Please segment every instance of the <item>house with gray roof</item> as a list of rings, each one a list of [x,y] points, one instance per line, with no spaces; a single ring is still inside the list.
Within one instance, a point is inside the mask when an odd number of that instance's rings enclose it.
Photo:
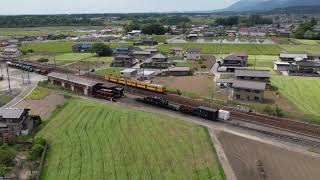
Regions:
[[[266,89],[266,85],[268,85],[264,82],[253,81],[243,80],[234,80],[232,83],[232,88],[231,93],[229,97],[230,99],[240,101],[249,101],[262,102],[264,98],[264,92]]]
[[[245,69],[236,69],[235,72],[235,79],[240,80],[246,80],[255,81],[264,82],[268,84],[270,84],[271,83],[270,78],[271,78],[271,74],[270,70],[263,70]]]

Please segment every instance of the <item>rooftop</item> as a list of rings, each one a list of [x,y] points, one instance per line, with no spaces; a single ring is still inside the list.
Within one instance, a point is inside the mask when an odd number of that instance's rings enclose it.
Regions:
[[[266,83],[264,82],[249,81],[243,80],[234,80],[233,83],[232,87],[235,88],[245,89],[256,90],[265,90],[266,88]]]
[[[13,108],[7,108],[5,109],[0,109],[0,116],[7,119],[13,118],[11,119],[16,119],[20,118],[27,109]]]
[[[168,58],[164,55],[162,54],[159,54],[155,55],[151,58],[154,59],[164,59]]]
[[[191,53],[201,53],[201,50],[197,48],[190,48],[186,50],[188,51],[186,52]]]
[[[235,71],[235,75],[236,77],[240,76],[245,77],[265,77],[270,78],[271,76],[271,72],[268,70],[259,70],[243,69],[236,69]]]
[[[222,60],[231,60],[242,61],[245,60],[237,56],[233,55],[230,55],[226,57]]]
[[[305,59],[309,58],[308,57],[307,54],[292,54],[284,53],[280,53],[279,57],[282,58],[295,58],[299,57]]]

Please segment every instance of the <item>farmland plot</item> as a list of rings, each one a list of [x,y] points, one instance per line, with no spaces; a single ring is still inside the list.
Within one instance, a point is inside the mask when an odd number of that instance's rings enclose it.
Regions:
[[[212,144],[206,131],[203,127],[197,126],[164,116],[101,104],[95,102],[82,100],[71,100],[55,115],[38,135],[46,138],[49,142],[50,148],[42,178],[47,180],[64,179],[143,179],[215,179],[215,180],[226,179],[218,161]]]

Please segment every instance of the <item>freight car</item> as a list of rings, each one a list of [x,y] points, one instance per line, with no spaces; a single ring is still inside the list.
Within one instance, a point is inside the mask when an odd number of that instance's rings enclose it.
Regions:
[[[25,71],[34,72],[39,74],[46,75],[52,71],[54,69],[46,66],[35,65],[24,62],[20,62],[8,61],[7,64],[10,67],[20,69]]]
[[[230,117],[230,112],[222,110],[211,109],[211,108],[201,106],[197,107],[192,107],[184,105],[177,105],[170,102],[164,98],[160,97],[152,96],[154,97],[137,98],[136,101],[152,105],[163,108],[181,112],[181,113],[194,116],[213,121],[224,120],[228,120]]]
[[[112,101],[116,101],[114,100],[120,98],[123,96],[124,89],[119,87],[114,87],[108,88],[110,87],[105,87],[103,84],[99,83],[92,87],[92,96],[96,98],[104,99]]]
[[[148,83],[141,81],[129,79],[118,77],[109,76],[105,76],[105,80],[115,83],[128,86],[142,89],[155,92],[164,94],[165,92],[166,94],[166,89],[165,87],[161,85]]]

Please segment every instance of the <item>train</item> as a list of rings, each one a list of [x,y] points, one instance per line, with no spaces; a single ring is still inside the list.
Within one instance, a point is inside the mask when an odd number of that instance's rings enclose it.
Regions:
[[[155,106],[174,111],[180,112],[184,114],[190,115],[204,119],[212,121],[219,121],[221,120],[225,121],[230,120],[230,113],[231,112],[220,109],[219,110],[206,107],[202,106],[195,107],[191,107],[186,105],[178,105],[170,102],[166,99],[162,97],[154,96],[146,96],[148,97],[141,98],[137,98],[136,101],[147,104]]]
[[[34,72],[39,74],[46,75],[52,71],[53,69],[53,68],[41,66],[42,67],[38,66],[34,65],[35,64],[30,64],[26,62],[20,62],[8,61],[7,64],[9,67],[20,69],[25,71]]]
[[[105,76],[105,80],[115,83],[132,87],[146,90],[158,93],[165,94],[166,92],[166,87],[162,85],[155,84],[143,82],[143,81],[128,79],[119,77],[109,76]]]

